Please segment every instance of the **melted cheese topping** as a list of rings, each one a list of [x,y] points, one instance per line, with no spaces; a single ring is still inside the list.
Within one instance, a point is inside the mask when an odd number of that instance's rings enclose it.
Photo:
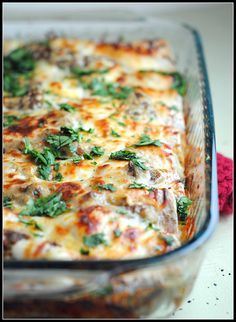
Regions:
[[[7,233],[6,243],[11,244],[10,257],[18,259],[65,259],[104,258],[115,259],[136,258],[165,253],[181,244],[181,230],[177,219],[176,198],[185,195],[184,186],[184,160],[185,128],[182,108],[183,104],[182,97],[174,87],[174,80],[170,73],[175,71],[173,56],[168,45],[164,40],[136,42],[129,44],[114,44],[68,39],[55,38],[50,41],[50,54],[46,57],[39,55],[29,84],[37,87],[37,94],[30,93],[22,97],[13,97],[7,92],[4,99],[5,117],[16,116],[18,119],[4,129],[4,193],[12,202],[12,208],[4,208],[4,228]],[[56,160],[60,165],[61,182],[55,180],[55,171],[51,165],[52,174],[46,181],[38,173],[38,163],[29,155],[23,153],[24,146],[23,139],[28,138],[33,148],[41,153],[45,147],[51,147],[47,142],[47,136],[59,134],[61,127],[92,129],[94,131],[81,131],[82,140],[73,143],[77,155],[89,155],[93,147],[101,147],[105,153],[76,163],[70,158]],[[30,200],[46,197],[55,192],[61,194],[69,210],[53,218],[45,215],[37,216],[18,216]],[[129,95],[122,99],[115,97],[111,94],[103,96],[90,85],[96,82],[118,86],[131,88]],[[135,153],[137,158],[146,166],[145,170],[137,166],[129,160],[115,160],[109,158],[111,154],[121,150],[128,150]],[[136,146],[142,135],[161,142],[161,146],[150,145]],[[85,241],[86,237],[93,237],[97,234],[103,234],[104,241],[90,247]],[[5,55],[23,44],[16,41],[6,42]],[[94,71],[81,76],[72,71],[75,69]],[[64,102],[75,109],[71,112],[59,108]],[[116,190],[98,189],[99,185],[112,185]],[[134,182],[142,184],[142,188],[132,188],[128,187]],[[24,223],[31,219],[38,224],[32,225]],[[31,44],[29,48],[36,48],[36,55],[41,49]],[[14,232],[20,238],[8,238]]]

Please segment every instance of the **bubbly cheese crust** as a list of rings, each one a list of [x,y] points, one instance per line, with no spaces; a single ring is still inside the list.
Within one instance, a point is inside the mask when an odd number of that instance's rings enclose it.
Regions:
[[[87,40],[52,38],[46,43],[32,43],[26,44],[15,41],[6,41],[4,52],[6,57],[18,48],[25,48],[32,53],[35,64],[30,76],[28,92],[24,95],[14,96],[6,90],[4,98],[4,118],[12,121],[4,126],[4,196],[11,202],[4,208],[5,256],[18,259],[117,259],[140,258],[164,253],[181,245],[181,228],[179,224],[176,203],[177,198],[185,195],[184,184],[184,161],[185,129],[183,113],[183,98],[175,86],[175,66],[170,48],[165,40],[135,42],[130,44],[96,42]],[[63,150],[65,158],[55,157],[55,162],[59,163],[59,169],[55,170],[54,164],[49,166],[50,175],[45,179],[39,174],[40,160],[25,151],[25,137],[29,141],[33,149],[42,153],[46,147],[51,150],[48,136],[60,136],[62,127],[70,128],[80,134],[80,138],[74,141]],[[44,213],[32,216],[23,214],[25,209],[39,198],[46,198],[54,193],[60,195],[67,208],[66,211],[54,216]],[[124,150],[133,153],[134,157],[127,159],[117,159],[111,157],[113,153]],[[99,148],[102,153],[92,153],[94,147]],[[144,138],[149,144],[139,144]],[[80,161],[75,161],[75,156],[79,157]]]

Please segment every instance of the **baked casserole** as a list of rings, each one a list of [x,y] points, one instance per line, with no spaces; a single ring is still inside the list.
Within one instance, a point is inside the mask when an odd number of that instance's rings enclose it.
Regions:
[[[162,39],[126,43],[121,39],[116,43],[49,36],[45,41],[23,42],[19,40],[5,41],[4,56],[4,249],[6,259],[58,259],[62,260],[107,259],[133,259],[163,254],[178,247],[185,242],[188,223],[188,213],[191,201],[185,188],[185,162],[186,138],[183,108],[183,97],[186,92],[186,81],[176,69],[175,60],[167,41]]]

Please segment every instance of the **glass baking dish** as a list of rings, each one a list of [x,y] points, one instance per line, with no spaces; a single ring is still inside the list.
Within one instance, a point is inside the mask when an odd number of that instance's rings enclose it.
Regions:
[[[155,311],[155,317],[159,318],[166,317],[176,310],[192,289],[195,280],[207,246],[207,241],[215,229],[218,219],[218,205],[215,138],[213,112],[209,85],[201,40],[197,31],[188,26],[161,20],[147,19],[131,16],[126,19],[120,15],[101,17],[91,15],[90,20],[88,15],[84,21],[82,16],[76,21],[67,21],[51,20],[6,22],[4,28],[4,38],[16,38],[35,39],[42,38],[47,32],[52,31],[70,37],[116,40],[121,36],[128,40],[164,38],[170,42],[177,60],[177,70],[183,73],[187,79],[188,89],[184,104],[188,147],[186,170],[186,185],[193,203],[192,210],[189,219],[189,241],[180,247],[163,255],[146,258],[127,260],[41,261],[22,261],[6,260],[4,264],[4,317],[65,317],[70,318],[83,317],[87,318],[116,317],[124,318],[146,317]]]

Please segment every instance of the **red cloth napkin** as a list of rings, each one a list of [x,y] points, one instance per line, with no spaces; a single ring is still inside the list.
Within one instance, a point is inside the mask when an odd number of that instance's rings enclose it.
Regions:
[[[233,213],[233,162],[234,161],[229,158],[225,157],[221,154],[217,152],[217,161],[218,183],[218,188],[219,206],[220,214],[223,215],[229,215]]]

